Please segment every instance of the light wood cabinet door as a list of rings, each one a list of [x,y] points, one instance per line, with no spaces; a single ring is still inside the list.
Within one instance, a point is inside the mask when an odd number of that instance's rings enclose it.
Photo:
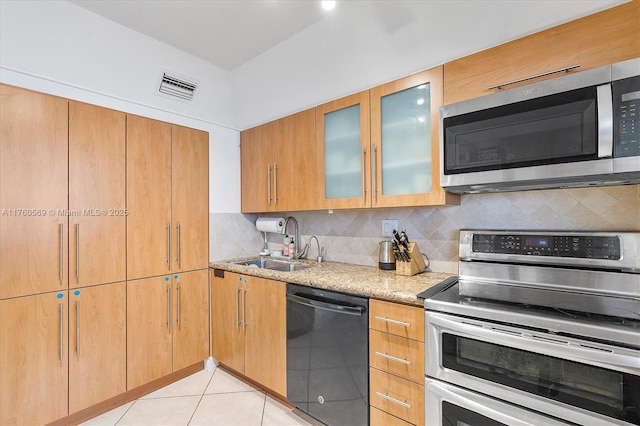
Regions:
[[[256,277],[249,277],[246,287],[245,304],[245,375],[281,395],[286,396],[286,292],[285,283]]]
[[[0,371],[0,425],[25,425],[46,424],[67,415],[68,393],[67,381],[68,373],[68,312],[67,291],[11,299],[0,301]]]
[[[309,109],[277,120],[278,127],[278,135],[276,139],[276,150],[274,154],[276,163],[273,187],[276,211],[289,211],[312,210],[317,209],[319,205],[316,195],[316,160],[315,125],[315,109]]]
[[[396,303],[372,299],[370,300],[369,323],[369,328],[375,330],[419,341],[423,343],[425,339],[424,318],[424,311],[421,307],[404,305]]]
[[[173,333],[173,372],[205,360],[209,355],[209,300],[208,269],[172,275],[173,287],[174,318]]]
[[[171,269],[171,161],[171,124],[137,116],[127,115],[127,219],[127,279],[133,279],[168,274]]]
[[[209,242],[208,224],[209,220],[208,153],[209,138],[207,132],[172,125],[172,166],[171,170],[172,182],[172,208],[171,212],[173,232],[172,265],[172,273],[207,268],[209,260],[208,252]]]
[[[489,89],[489,87],[558,69],[574,65],[580,65],[574,72],[597,67],[633,58],[640,57],[640,41],[637,30],[640,13],[640,1],[631,1],[609,9],[471,55],[444,64],[444,102],[447,104],[493,93],[500,89]],[[559,73],[504,87],[505,89],[563,75]],[[635,30],[630,30],[630,23],[635,20]]]
[[[68,100],[4,85],[0,85],[0,253],[0,299],[60,290],[68,288],[68,260],[67,256],[68,230],[68,218],[66,214],[68,207]]]
[[[243,297],[242,290],[246,285],[246,278],[234,273],[217,270],[213,270],[211,276],[211,308],[212,356],[221,363],[239,372],[244,374],[245,356],[244,330],[242,324],[242,309]]]
[[[317,171],[318,207],[324,209],[362,208],[371,206],[370,155],[370,117],[369,90],[321,105],[316,108],[316,117]]]
[[[416,425],[425,425],[425,391],[424,386],[378,370],[370,367],[370,405],[410,423]]]
[[[78,102],[69,102],[69,208],[70,212],[69,223],[70,230],[69,257],[71,271],[70,288],[120,281],[126,280],[126,253],[125,154],[126,117],[124,113]]]
[[[370,89],[371,113],[372,189],[372,207],[386,207],[459,204],[459,196],[446,193],[439,185],[439,108],[442,104],[443,90],[443,67],[440,66]]]
[[[278,129],[277,120],[241,132],[241,209],[243,213],[273,211],[275,207],[274,169],[275,161],[274,157],[275,141]]]
[[[121,282],[73,290],[69,291],[70,304],[69,309],[69,415],[125,392],[126,384],[126,283]]]
[[[127,281],[127,390],[132,389],[164,376],[172,372],[172,344],[171,297],[172,285],[169,275],[132,281]]]

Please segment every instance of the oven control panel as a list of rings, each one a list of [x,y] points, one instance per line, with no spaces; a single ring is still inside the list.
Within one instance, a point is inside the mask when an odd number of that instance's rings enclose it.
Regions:
[[[598,259],[621,260],[621,243],[619,238],[615,236],[563,235],[523,234],[473,234],[472,249],[473,253],[489,253],[523,255],[565,257],[591,259]]]

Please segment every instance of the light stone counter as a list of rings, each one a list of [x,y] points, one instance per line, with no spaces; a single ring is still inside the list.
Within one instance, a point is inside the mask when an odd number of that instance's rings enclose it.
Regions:
[[[410,277],[398,275],[393,271],[384,271],[375,267],[332,262],[325,262],[318,264],[313,261],[300,260],[295,262],[313,265],[308,268],[290,272],[277,271],[246,266],[230,263],[245,260],[245,257],[223,261],[210,262],[210,267],[227,271],[281,281],[305,285],[364,296],[372,298],[415,305],[423,306],[423,301],[415,296],[449,277],[453,274],[433,272],[424,272]]]

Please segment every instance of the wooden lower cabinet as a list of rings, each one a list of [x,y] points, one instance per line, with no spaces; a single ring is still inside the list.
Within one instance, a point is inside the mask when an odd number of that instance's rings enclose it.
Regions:
[[[285,283],[261,278],[221,271],[217,271],[212,274],[211,288],[212,302],[212,355],[224,365],[244,375],[250,379],[286,397],[286,304]]]
[[[126,391],[126,283],[122,282],[78,289],[69,291],[69,415],[108,399]]]
[[[127,389],[130,390],[167,375],[172,372],[208,357],[209,352],[208,301],[208,269],[131,281],[127,282]]]
[[[32,425],[49,423],[68,414],[68,316],[68,292],[64,291],[4,300],[0,302],[0,425]]]
[[[371,425],[403,425],[407,424],[422,425],[425,420],[425,382],[424,308],[371,299],[369,304],[370,310],[369,324],[370,330],[369,352],[370,374],[370,411]]]

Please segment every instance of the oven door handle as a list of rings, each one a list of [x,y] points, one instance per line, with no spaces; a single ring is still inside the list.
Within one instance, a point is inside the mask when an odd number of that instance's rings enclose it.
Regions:
[[[504,403],[497,399],[443,382],[426,378],[426,402],[427,424],[441,424],[443,417],[441,401],[446,401],[456,406],[464,408],[500,423],[515,426],[537,426],[543,424],[547,426],[567,426],[568,424],[529,410],[519,408],[514,405]]]
[[[427,345],[427,370],[432,372],[440,370],[436,364],[432,365],[439,356],[440,347],[440,335],[445,333],[467,338],[498,344],[548,356],[557,357],[581,363],[636,375],[638,375],[640,351],[633,349],[551,334],[537,333],[527,329],[498,325],[481,320],[457,317],[437,312],[427,311],[425,316],[427,325],[426,334],[427,340],[436,344]]]
[[[314,308],[333,312],[343,314],[355,316],[362,316],[364,312],[364,308],[359,306],[347,305],[334,300],[328,301],[323,301],[312,298],[314,296],[308,295],[302,296],[291,294],[287,294],[287,299],[292,302],[302,305]]]

